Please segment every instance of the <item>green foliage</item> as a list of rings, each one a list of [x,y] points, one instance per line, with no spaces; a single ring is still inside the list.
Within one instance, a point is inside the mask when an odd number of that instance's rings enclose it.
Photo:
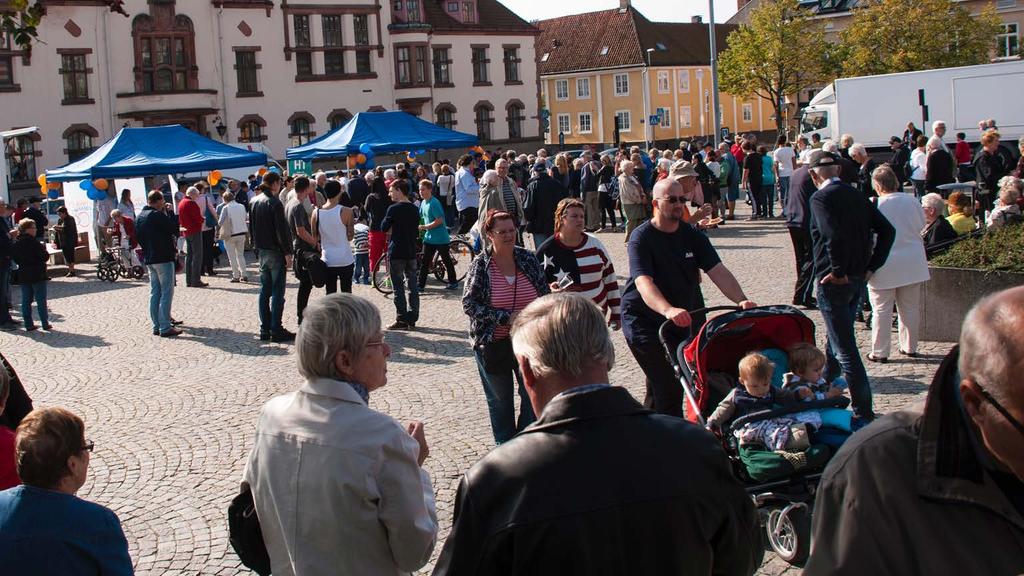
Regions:
[[[872,75],[978,64],[988,62],[994,47],[995,36],[1000,30],[1000,21],[991,4],[977,16],[971,16],[970,8],[954,0],[870,0],[853,10],[853,19],[849,26],[840,33],[843,45],[842,76]]]
[[[14,43],[23,49],[30,50],[31,44],[37,37],[37,29],[45,10],[42,0],[37,0],[33,3],[28,0],[8,0],[9,11],[3,12],[0,16],[0,27],[3,33],[10,35]]]
[[[785,96],[796,94],[807,87],[831,80],[828,61],[832,51],[824,39],[824,31],[819,23],[810,19],[811,14],[800,7],[797,0],[764,0],[751,12],[749,24],[740,27],[728,36],[728,49],[721,54],[719,70],[720,86],[725,92],[742,97],[760,96],[773,103],[780,132],[784,130],[780,102]]]
[[[947,252],[932,259],[930,264],[934,266],[973,269],[979,269],[985,271],[1003,271],[1024,273],[1024,225],[1018,224],[996,229],[980,237],[967,239],[957,243]]]

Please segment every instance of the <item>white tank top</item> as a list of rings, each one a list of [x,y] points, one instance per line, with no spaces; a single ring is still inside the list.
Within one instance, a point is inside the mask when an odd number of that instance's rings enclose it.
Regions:
[[[328,267],[344,267],[354,264],[354,259],[347,235],[347,230],[341,219],[342,206],[338,205],[330,209],[322,209],[318,211],[318,226],[322,249],[321,258]]]

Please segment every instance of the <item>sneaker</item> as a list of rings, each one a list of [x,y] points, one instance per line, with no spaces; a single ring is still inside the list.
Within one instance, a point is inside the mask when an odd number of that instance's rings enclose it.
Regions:
[[[231,283],[239,283],[242,281],[238,278],[233,278],[228,282]]]
[[[296,337],[296,334],[287,330],[282,328],[276,332],[271,335],[270,340],[276,343],[285,343],[294,341]]]
[[[152,331],[152,335],[155,336],[159,336],[159,329],[155,328]]]
[[[244,276],[240,278],[240,281],[243,283],[249,283],[250,281],[250,279],[248,277]]]
[[[390,325],[386,329],[390,331],[401,330],[410,330],[410,325],[404,321],[400,320],[397,320]]]
[[[180,335],[184,332],[177,328],[172,328],[166,331],[159,334],[160,337],[165,338],[172,338]]]
[[[185,323],[183,322],[185,321],[177,320],[176,320],[172,318],[170,322],[172,326],[179,326]]]
[[[268,332],[260,332],[259,337],[260,341],[270,341],[272,335]]]
[[[65,277],[73,277],[75,276],[75,272],[73,271],[68,271],[65,275]]]

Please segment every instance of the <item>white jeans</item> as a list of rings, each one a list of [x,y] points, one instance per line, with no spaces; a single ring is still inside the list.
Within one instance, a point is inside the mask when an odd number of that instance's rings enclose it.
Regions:
[[[873,313],[872,320],[872,356],[883,358],[889,357],[891,342],[891,328],[893,304],[895,303],[898,315],[899,349],[911,353],[917,353],[920,313],[920,302],[921,282],[892,289],[877,289],[869,287],[869,297]]]
[[[231,270],[232,278],[239,279],[247,278],[244,250],[246,237],[243,233],[242,235],[229,237],[223,240],[226,250]]]

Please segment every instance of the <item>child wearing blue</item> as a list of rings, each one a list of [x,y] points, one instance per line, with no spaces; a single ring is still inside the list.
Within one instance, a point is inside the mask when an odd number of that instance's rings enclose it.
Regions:
[[[723,399],[707,421],[707,428],[719,428],[724,424],[751,413],[771,409],[778,405],[792,405],[800,399],[810,397],[811,392],[808,388],[789,389],[791,390],[776,389],[770,384],[774,367],[773,363],[763,354],[754,352],[746,355],[739,363],[739,379],[740,385],[736,387]]]
[[[803,388],[809,389],[813,395],[806,396],[805,401],[822,400],[841,396],[843,392],[841,387],[828,383],[823,377],[826,361],[826,355],[812,344],[806,343],[801,343],[792,347],[788,352],[790,372],[785,374],[782,386],[782,390],[793,391]]]
[[[454,262],[449,251],[450,237],[445,222],[444,210],[437,198],[433,197],[434,185],[428,178],[419,182],[419,190],[421,201],[419,208],[420,212],[420,222],[419,229],[423,234],[423,252],[422,265],[419,271],[418,285],[420,293],[425,289],[428,273],[432,273],[435,254],[439,254],[447,274],[447,280],[446,289],[453,290],[458,288],[458,284],[455,280]]]

